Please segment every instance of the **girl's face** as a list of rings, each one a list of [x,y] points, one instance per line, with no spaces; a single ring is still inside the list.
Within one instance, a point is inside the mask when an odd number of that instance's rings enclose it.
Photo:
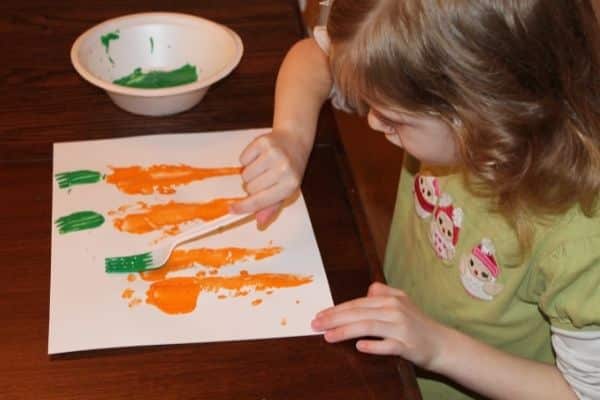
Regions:
[[[387,108],[372,105],[368,114],[368,123],[372,129],[384,133],[387,139],[394,144],[403,148],[414,157],[427,164],[448,166],[457,164],[459,160],[457,143],[451,126],[441,119],[434,116],[424,116],[405,113]]]

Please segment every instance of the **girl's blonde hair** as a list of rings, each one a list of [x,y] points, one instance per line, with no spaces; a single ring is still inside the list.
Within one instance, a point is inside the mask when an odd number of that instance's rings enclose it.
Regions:
[[[366,111],[368,103],[394,107],[422,114],[434,113],[447,121],[461,121],[455,131],[469,186],[479,194],[493,199],[497,209],[514,225],[523,248],[529,248],[532,237],[528,216],[548,216],[561,214],[577,203],[588,217],[595,213],[600,185],[600,52],[598,23],[590,0],[334,0],[327,26],[332,45],[330,60],[335,81],[350,103],[359,111]]]

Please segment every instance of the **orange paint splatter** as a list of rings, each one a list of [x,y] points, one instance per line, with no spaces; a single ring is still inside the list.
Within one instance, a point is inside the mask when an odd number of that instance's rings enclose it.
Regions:
[[[158,204],[150,206],[146,205],[141,207],[141,212],[133,213],[114,219],[113,223],[116,229],[125,232],[136,234],[141,234],[163,229],[167,232],[177,229],[180,224],[197,221],[198,220],[209,221],[225,215],[229,212],[229,205],[234,202],[242,199],[240,198],[223,198],[204,203],[180,203],[172,201],[165,204]]]
[[[140,166],[122,167],[110,167],[114,171],[106,177],[106,182],[114,185],[121,191],[128,194],[142,194],[147,195],[152,194],[156,191],[162,194],[170,194],[175,193],[175,187],[188,184],[192,182],[214,177],[240,174],[242,168],[238,167],[214,168],[198,168],[185,165],[165,165],[161,164],[144,168]]]
[[[132,298],[133,294],[134,294],[134,290],[130,288],[127,288],[122,292],[121,297],[124,299],[128,299]]]
[[[136,202],[138,203],[134,204],[123,205],[117,208],[117,210],[113,210],[108,212],[108,215],[111,216],[116,215],[120,213],[124,213],[124,212],[137,206],[140,207],[144,207],[147,205],[143,202]]]
[[[285,326],[287,325],[287,321],[286,318],[282,318],[280,322],[280,325]]]
[[[251,302],[252,306],[256,306],[260,305],[263,301],[262,299],[256,299]]]
[[[155,306],[164,312],[170,314],[190,313],[195,309],[199,292],[216,292],[220,290],[232,291],[236,293],[248,292],[252,290],[261,290],[258,288],[285,288],[296,287],[313,282],[312,276],[302,276],[287,274],[271,274],[267,273],[251,274],[246,273],[235,276],[222,277],[218,276],[211,276],[202,278],[194,277],[177,277],[153,282],[147,292],[146,302]]]
[[[127,279],[129,282],[133,282],[137,279],[135,274],[129,274],[127,278]]]
[[[142,300],[139,298],[133,298],[128,304],[129,308],[132,308],[142,303]]]
[[[148,281],[156,281],[165,278],[168,273],[193,267],[195,265],[200,265],[213,268],[209,273],[215,275],[221,267],[250,259],[260,260],[277,254],[282,251],[282,247],[276,247],[252,249],[233,247],[226,247],[224,248],[199,248],[187,250],[176,250],[173,252],[165,265],[159,269],[143,272],[140,274],[143,280]],[[197,276],[204,275],[205,271],[200,271]]]

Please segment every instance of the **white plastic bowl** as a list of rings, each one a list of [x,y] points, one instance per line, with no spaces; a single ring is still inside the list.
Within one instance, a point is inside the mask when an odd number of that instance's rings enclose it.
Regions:
[[[210,85],[227,76],[238,64],[243,53],[243,46],[240,37],[232,30],[224,26],[200,17],[182,14],[161,12],[134,14],[105,21],[93,27],[77,38],[71,49],[71,60],[74,67],[85,80],[105,90],[115,104],[125,110],[135,114],[154,116],[170,115],[188,110],[200,102]],[[144,72],[157,70],[168,71],[177,69],[187,64],[195,66],[198,77],[197,81],[182,85],[156,89],[135,88],[118,85],[114,81],[132,73],[135,69],[141,67]],[[107,47],[101,39],[112,32],[118,34],[118,39],[109,40]]]

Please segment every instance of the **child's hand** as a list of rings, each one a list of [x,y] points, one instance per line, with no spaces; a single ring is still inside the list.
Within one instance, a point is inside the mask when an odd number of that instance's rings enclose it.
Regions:
[[[367,297],[356,299],[325,310],[320,312],[312,322],[313,329],[325,331],[325,340],[332,343],[360,337],[377,337],[382,339],[364,339],[357,341],[356,346],[359,351],[374,354],[398,355],[424,368],[431,369],[440,357],[444,344],[444,332],[448,329],[431,319],[424,314],[415,306],[404,292],[380,283],[375,283],[370,286]]]
[[[294,193],[300,185],[310,150],[298,142],[296,135],[280,130],[274,130],[270,134],[264,135],[257,138],[243,151],[240,157],[240,161],[243,167],[242,177],[248,198],[232,205],[232,211],[239,213],[256,213],[256,219],[260,228],[267,225],[275,218],[281,207],[284,200]]]

